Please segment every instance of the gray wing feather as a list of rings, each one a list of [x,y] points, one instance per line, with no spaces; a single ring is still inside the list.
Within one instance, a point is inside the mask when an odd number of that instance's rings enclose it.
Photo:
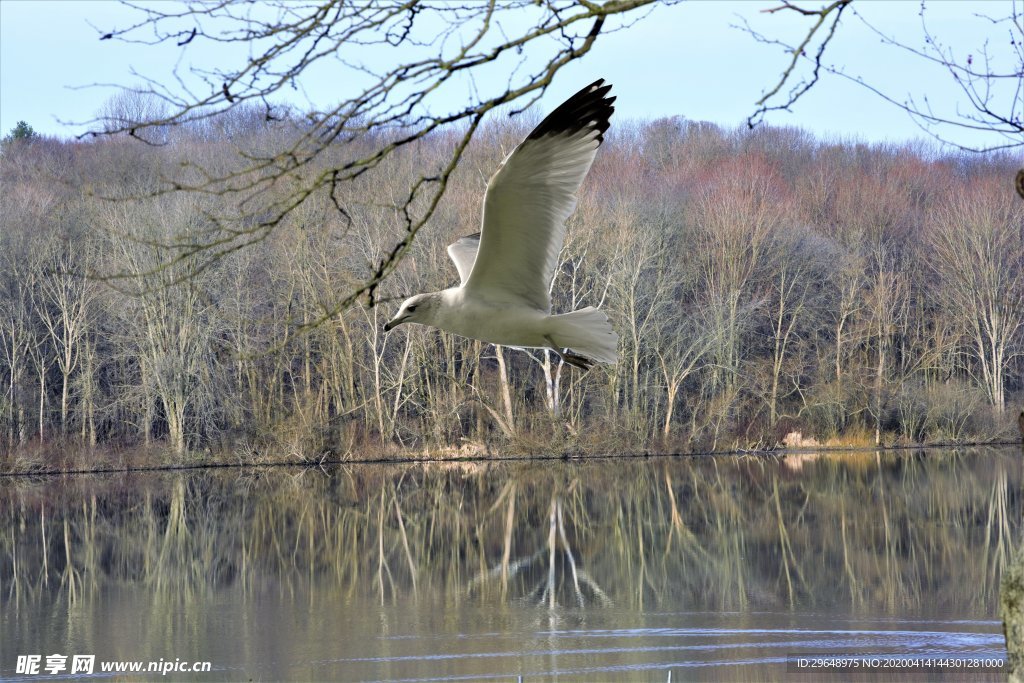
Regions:
[[[565,237],[565,221],[576,207],[576,193],[590,168],[609,124],[614,98],[606,96],[611,87],[599,80],[571,97],[548,116],[503,162],[489,182],[484,204],[482,232],[474,264],[468,278],[463,277],[463,287],[488,300],[513,304],[525,304],[550,313],[549,287]]]
[[[454,263],[458,271],[461,280],[461,284],[465,285],[473,268],[480,242],[480,233],[478,232],[458,239],[447,247],[447,252]]]

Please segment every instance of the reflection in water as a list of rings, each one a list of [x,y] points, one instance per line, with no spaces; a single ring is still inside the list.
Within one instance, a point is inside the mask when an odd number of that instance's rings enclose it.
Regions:
[[[210,660],[215,673],[196,675],[195,680],[296,678],[357,680],[454,678],[665,680],[670,669],[677,677],[728,680],[778,678],[788,656],[798,652],[999,655],[1004,651],[995,615],[999,577],[1022,533],[1021,458],[1012,449],[827,457],[662,459],[557,463],[346,466],[323,470],[205,471],[19,480],[0,482],[0,676],[12,676],[17,654],[96,654],[98,660]]]

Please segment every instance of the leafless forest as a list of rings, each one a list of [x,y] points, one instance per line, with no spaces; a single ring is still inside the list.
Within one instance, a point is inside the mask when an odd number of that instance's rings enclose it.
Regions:
[[[396,273],[375,291],[376,305],[337,306],[375,268],[402,230],[400,207],[410,184],[458,141],[459,131],[439,132],[398,150],[383,163],[394,184],[356,180],[305,199],[271,230],[252,232],[247,245],[209,262],[167,258],[190,235],[202,243],[212,216],[229,209],[220,194],[156,192],[172,172],[242,168],[238,153],[281,148],[301,128],[301,119],[267,121],[262,111],[241,109],[220,118],[174,129],[146,131],[152,145],[120,135],[89,141],[7,140],[0,158],[3,190],[0,217],[0,444],[8,466],[53,465],[64,454],[158,451],[175,458],[308,459],[453,452],[580,453],[708,450],[775,446],[794,430],[820,442],[859,444],[1006,440],[1017,437],[1015,421],[1024,395],[1024,204],[1011,187],[1019,157],[946,154],[924,145],[884,146],[817,140],[794,128],[732,129],[681,119],[614,123],[581,193],[553,288],[556,310],[595,305],[606,310],[620,336],[620,364],[581,373],[544,352],[495,347],[413,325],[385,334],[381,329],[400,297],[458,282],[443,247],[477,228],[486,179],[537,118],[497,116],[474,137],[435,214]],[[255,217],[290,196],[286,178],[242,208]],[[334,164],[381,140],[336,142]]]

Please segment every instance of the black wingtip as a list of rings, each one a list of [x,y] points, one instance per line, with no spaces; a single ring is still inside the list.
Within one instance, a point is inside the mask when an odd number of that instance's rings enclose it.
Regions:
[[[604,85],[604,79],[600,79],[585,87],[569,98],[554,110],[529,134],[528,139],[535,139],[554,134],[573,134],[585,128],[596,130],[598,143],[603,142],[603,134],[610,127],[610,118],[615,109],[612,105],[616,98],[607,96],[612,87],[611,84]]]

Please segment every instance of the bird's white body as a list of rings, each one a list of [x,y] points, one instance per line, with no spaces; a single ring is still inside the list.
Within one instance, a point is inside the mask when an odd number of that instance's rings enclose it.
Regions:
[[[468,296],[462,287],[454,287],[440,292],[441,305],[432,312],[430,324],[445,331],[491,343],[527,347],[543,347],[547,345],[543,336],[549,333],[549,319],[553,317],[535,308],[507,303],[489,301],[482,297]]]
[[[438,292],[440,304],[431,310],[428,324],[451,333],[491,343],[515,347],[560,349],[568,348],[588,358],[605,363],[614,363],[616,359],[617,336],[611,329],[606,315],[598,309],[589,307],[561,315],[551,315],[533,307],[507,302],[493,302],[477,296],[467,296],[464,287],[455,287]]]
[[[466,337],[507,346],[546,348],[555,351],[565,362],[587,369],[595,362],[615,363],[617,336],[604,313],[592,306],[561,315],[551,315],[550,287],[565,238],[565,221],[576,207],[576,194],[594,159],[608,125],[614,99],[606,96],[611,88],[599,80],[575,94],[550,114],[503,162],[489,181],[485,197],[481,233],[461,238],[447,248],[460,275],[461,286],[408,298],[384,330],[406,322],[425,324]]]

